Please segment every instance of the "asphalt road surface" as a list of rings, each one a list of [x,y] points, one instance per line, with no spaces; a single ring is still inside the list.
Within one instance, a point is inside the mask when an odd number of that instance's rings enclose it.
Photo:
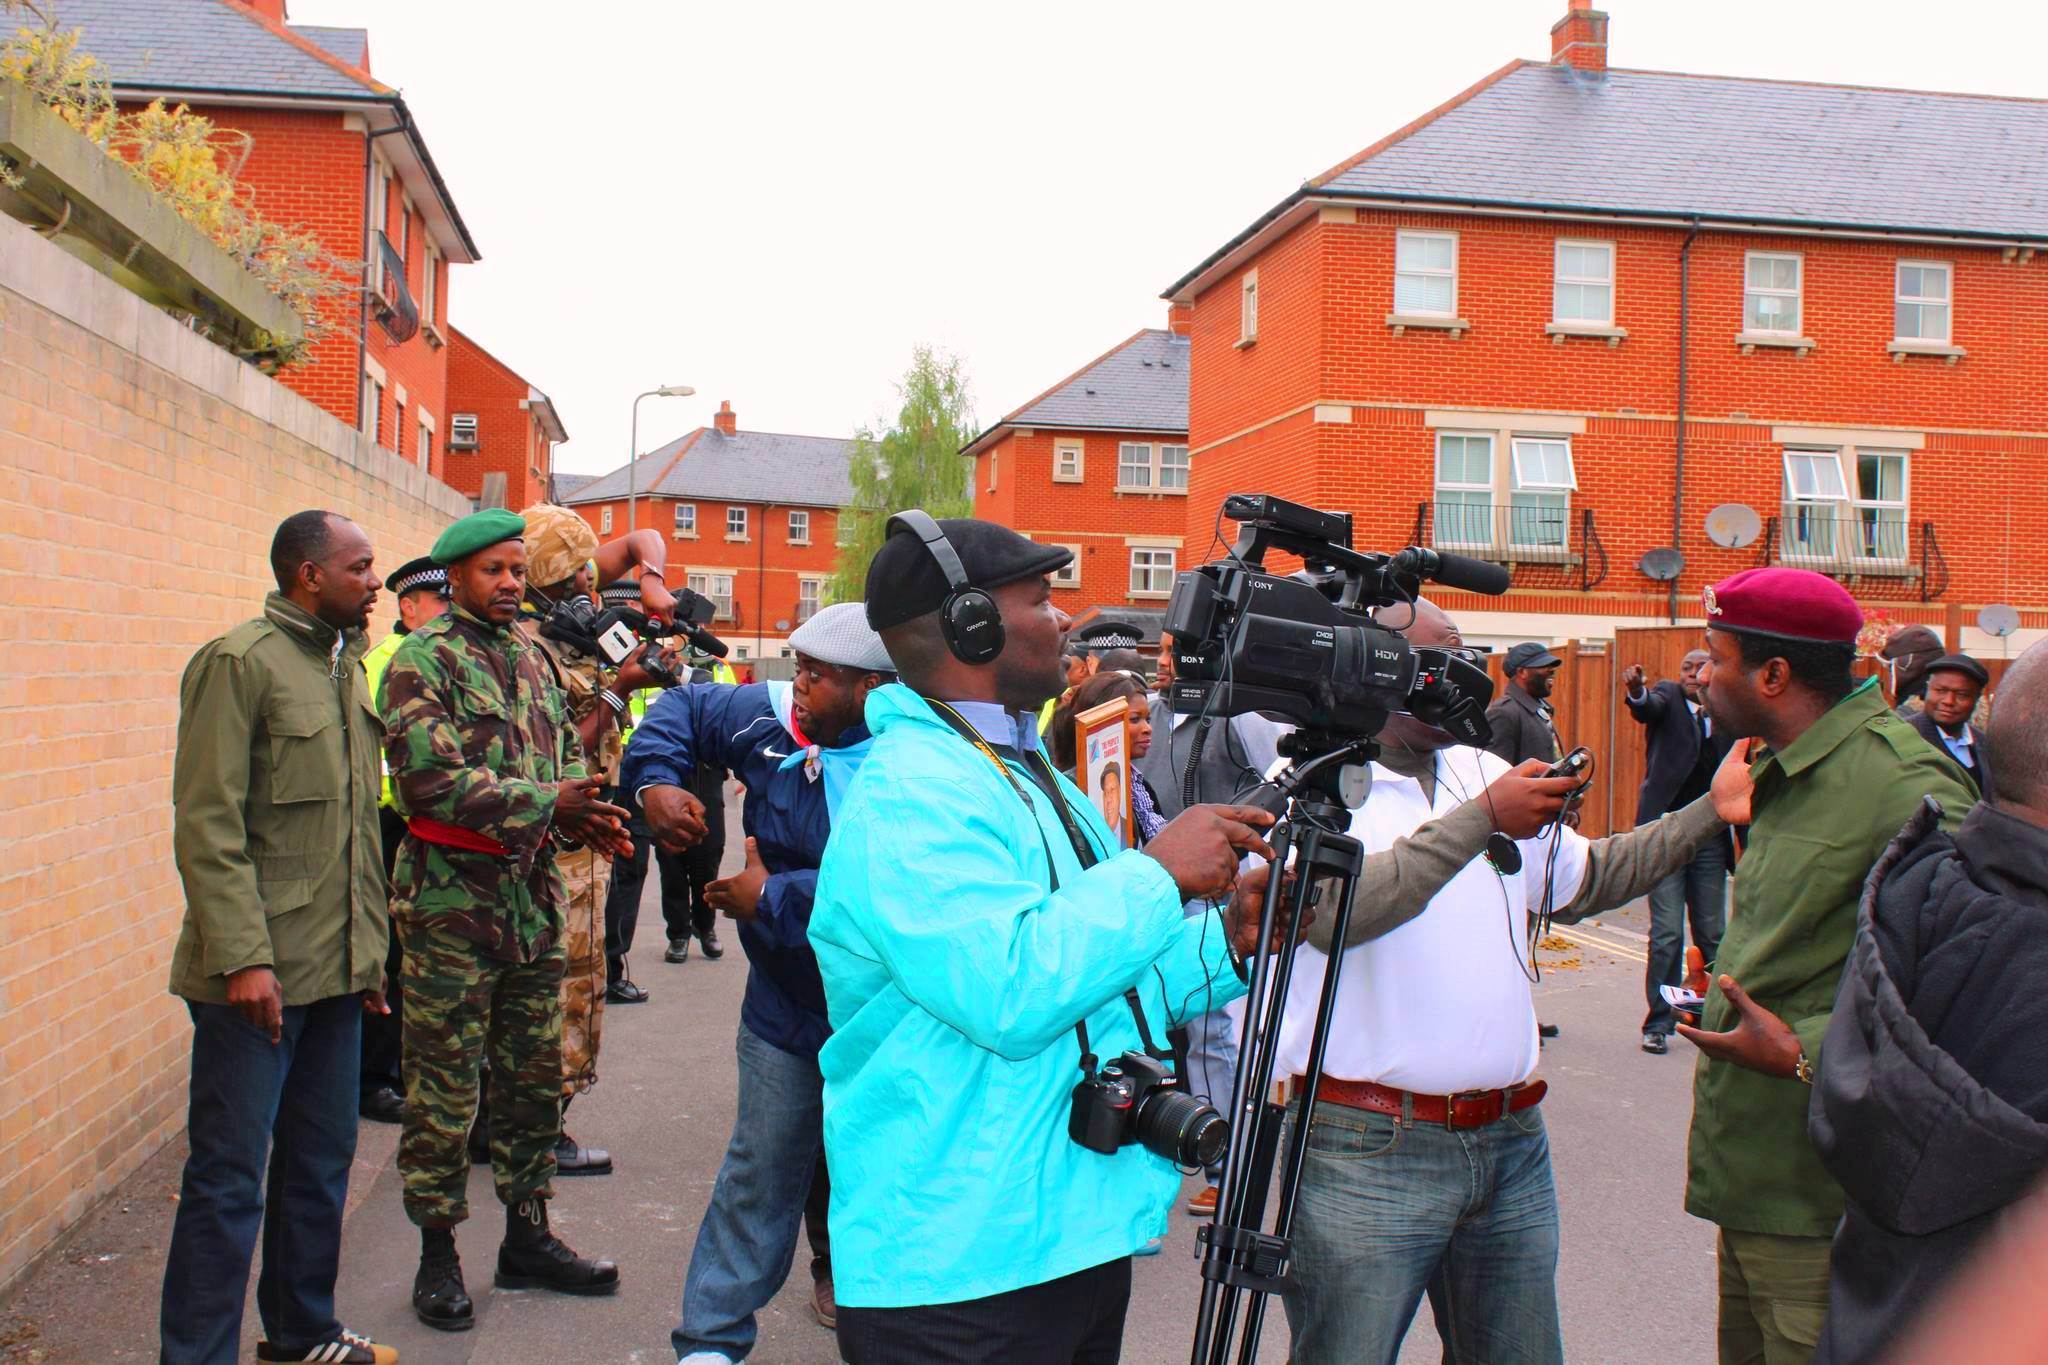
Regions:
[[[344,1321],[398,1347],[407,1365],[504,1365],[508,1362],[627,1362],[666,1365],[685,1265],[730,1129],[736,1091],[732,1045],[746,964],[733,939],[723,961],[664,965],[656,888],[650,878],[631,974],[653,994],[649,1004],[607,1009],[599,1086],[571,1111],[575,1136],[614,1153],[616,1175],[559,1181],[553,1223],[578,1252],[617,1260],[624,1282],[617,1298],[590,1301],[489,1287],[502,1222],[485,1167],[471,1174],[474,1217],[458,1238],[478,1316],[474,1331],[448,1336],[423,1328],[408,1308],[419,1237],[403,1214],[393,1158],[397,1129],[363,1125],[338,1297]],[[1643,955],[1641,907],[1560,933],[1537,991],[1539,1015],[1563,1030],[1544,1050],[1545,1103],[1564,1224],[1559,1286],[1567,1359],[1584,1362],[1705,1361],[1713,1358],[1714,1232],[1680,1208],[1693,1055],[1683,1042],[1661,1059],[1639,1051]],[[0,1313],[0,1360],[60,1362],[154,1359],[154,1326],[182,1143],[173,1143],[90,1217]],[[1186,1360],[1200,1283],[1193,1260],[1195,1220],[1177,1211],[1164,1253],[1138,1261],[1123,1358],[1144,1365]],[[831,1336],[810,1318],[805,1250],[794,1273],[764,1315],[755,1360],[768,1365],[829,1365],[840,1360]],[[1440,1350],[1425,1314],[1408,1337],[1402,1362],[1436,1362]],[[1279,1365],[1286,1359],[1283,1315],[1273,1304],[1260,1360]],[[252,1304],[244,1335],[256,1336]]]

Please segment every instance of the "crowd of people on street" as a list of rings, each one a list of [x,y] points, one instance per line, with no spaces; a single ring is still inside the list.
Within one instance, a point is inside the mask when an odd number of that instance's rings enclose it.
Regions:
[[[173,794],[175,852],[188,903],[169,981],[193,1019],[188,1155],[163,1285],[160,1358],[175,1365],[236,1360],[249,1267],[261,1240],[259,1360],[390,1365],[397,1352],[342,1324],[334,1297],[358,1120],[402,1124],[395,1164],[420,1245],[411,1307],[429,1328],[469,1330],[480,1312],[458,1246],[473,1164],[487,1166],[504,1216],[491,1283],[595,1298],[617,1293],[621,1267],[570,1248],[549,1223],[557,1178],[610,1174],[612,1155],[569,1136],[566,1112],[599,1081],[605,1011],[649,998],[627,969],[650,861],[659,879],[667,962],[720,957],[722,916],[746,957],[732,1133],[685,1267],[669,1342],[680,1365],[734,1365],[756,1351],[759,1316],[809,1245],[813,1312],[849,1365],[1090,1364],[1120,1359],[1133,1258],[1158,1252],[1187,1172],[1207,1176],[1186,1210],[1214,1217],[1225,1158],[1162,1145],[1095,1101],[1121,1059],[1226,1108],[1258,955],[1294,953],[1277,1054],[1306,1147],[1285,1312],[1296,1365],[1392,1362],[1425,1299],[1449,1360],[1560,1362],[1559,1239],[1529,930],[1650,899],[1643,1051],[1697,1053],[1684,1208],[1716,1227],[1719,1358],[1730,1365],[1874,1361],[1971,1275],[1973,1259],[2024,1206],[2048,1157],[2048,1076],[2036,1047],[2048,1012],[2048,643],[1992,673],[1925,630],[1893,638],[1882,678],[1855,676],[1862,610],[1833,578],[1787,566],[1746,570],[1704,590],[1705,634],[1668,680],[1626,667],[1621,698],[1644,732],[1645,772],[1629,832],[1585,838],[1551,699],[1562,660],[1538,641],[1510,648],[1485,750],[1409,713],[1391,717],[1348,829],[1365,854],[1348,923],[1320,908],[1293,943],[1261,932],[1275,817],[1249,797],[1283,765],[1288,728],[1254,713],[1195,723],[1169,701],[1181,647],[1115,620],[1076,630],[1051,593],[1072,552],[987,522],[899,513],[867,570],[865,599],[822,607],[790,633],[793,679],[742,683],[720,659],[690,656],[660,533],[602,541],[579,514],[549,505],[465,516],[386,579],[360,526],[316,509],[278,525],[262,614],[201,647],[183,674]],[[1091,799],[1078,718],[1121,715],[1127,763],[1113,799]],[[1423,598],[1401,627],[1409,643],[1473,657],[1451,612]],[[1331,964],[1340,963],[1329,1044],[1312,1087],[1311,1029]],[[742,788],[737,872],[724,876],[726,783]],[[387,589],[399,624],[373,648],[367,629]]]

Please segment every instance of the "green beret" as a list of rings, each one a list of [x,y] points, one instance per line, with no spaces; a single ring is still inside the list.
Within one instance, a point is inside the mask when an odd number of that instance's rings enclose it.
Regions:
[[[460,519],[445,530],[435,542],[429,556],[437,564],[450,565],[476,551],[507,540],[523,538],[526,530],[524,518],[506,509],[486,509]]]

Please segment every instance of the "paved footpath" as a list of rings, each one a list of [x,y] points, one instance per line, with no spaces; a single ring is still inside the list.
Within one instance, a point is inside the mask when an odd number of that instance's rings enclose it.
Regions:
[[[582,1300],[490,1289],[490,1272],[503,1223],[484,1167],[472,1172],[471,1201],[479,1216],[459,1234],[469,1285],[478,1300],[478,1327],[463,1335],[435,1334],[412,1319],[408,1299],[419,1239],[403,1214],[392,1157],[397,1129],[365,1123],[353,1185],[339,1297],[345,1321],[399,1347],[406,1365],[505,1365],[510,1362],[629,1362],[665,1365],[685,1263],[729,1133],[735,1086],[732,1043],[746,964],[735,943],[721,962],[661,963],[661,918],[651,882],[632,972],[653,994],[648,1005],[607,1009],[601,1085],[571,1111],[578,1139],[611,1149],[619,1170],[611,1177],[559,1181],[554,1223],[579,1252],[618,1260],[624,1285],[614,1300]],[[1641,907],[1567,932],[1538,991],[1540,1015],[1564,1030],[1545,1050],[1546,1104],[1565,1231],[1559,1280],[1568,1360],[1579,1362],[1705,1361],[1713,1357],[1713,1231],[1680,1209],[1692,1056],[1684,1043],[1662,1059],[1638,1051],[1642,972]],[[183,1146],[173,1142],[97,1211],[0,1312],[0,1361],[151,1361],[161,1272]],[[1176,1212],[1166,1252],[1138,1262],[1124,1358],[1137,1365],[1185,1361],[1200,1283],[1192,1260],[1194,1220]],[[803,1250],[795,1273],[765,1314],[755,1360],[770,1365],[831,1365],[839,1359],[831,1337],[811,1320]],[[1402,1362],[1435,1362],[1440,1351],[1425,1315],[1407,1341]],[[1278,1365],[1286,1361],[1283,1317],[1274,1305],[1261,1360]]]

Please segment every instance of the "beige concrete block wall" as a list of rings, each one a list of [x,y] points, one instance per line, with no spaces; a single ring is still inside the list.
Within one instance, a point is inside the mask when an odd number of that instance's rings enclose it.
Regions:
[[[0,1294],[41,1251],[184,1124],[190,1027],[182,1005],[164,989],[184,902],[171,854],[170,784],[180,672],[196,647],[257,612],[271,581],[266,554],[276,522],[297,509],[325,506],[366,527],[386,570],[424,550],[467,501],[5,217],[0,219],[0,1154]]]

